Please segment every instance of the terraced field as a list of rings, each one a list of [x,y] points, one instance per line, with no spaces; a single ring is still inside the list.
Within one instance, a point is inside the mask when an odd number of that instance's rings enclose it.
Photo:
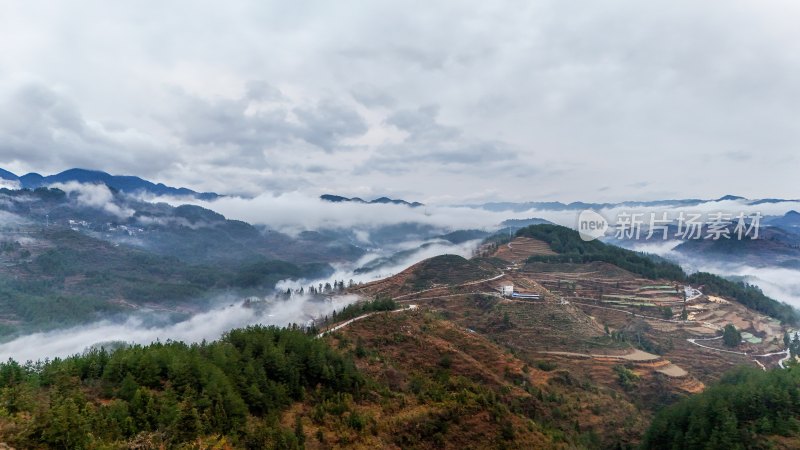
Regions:
[[[599,262],[585,264],[574,264],[532,263],[526,264],[520,273],[562,298],[576,303],[590,303],[599,307],[630,309],[640,314],[667,319],[677,319],[682,311],[684,302],[684,291],[683,286],[662,283],[654,284],[652,280],[641,278],[610,264]]]

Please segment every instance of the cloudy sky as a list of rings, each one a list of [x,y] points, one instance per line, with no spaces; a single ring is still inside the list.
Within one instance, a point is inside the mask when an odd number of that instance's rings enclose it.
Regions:
[[[792,1],[521,1],[363,2],[257,1],[15,2],[0,0],[0,166],[18,173],[53,173],[72,167],[99,169],[202,190],[253,195],[266,192],[335,193],[370,197],[385,194],[433,203],[458,203],[491,200],[613,200],[719,196],[728,193],[754,197],[798,197],[800,74],[800,4]]]

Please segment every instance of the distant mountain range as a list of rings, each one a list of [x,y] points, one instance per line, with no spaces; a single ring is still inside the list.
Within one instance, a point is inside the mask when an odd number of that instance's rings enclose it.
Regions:
[[[410,202],[400,199],[393,199],[386,197],[382,197],[369,201],[357,197],[349,198],[341,196],[329,194],[320,195],[321,200],[335,203],[348,202],[371,204],[397,204],[415,207],[423,206],[423,204],[419,202]]]
[[[726,201],[743,201],[749,205],[756,205],[768,203],[799,202],[800,199],[778,199],[774,198],[762,199],[748,199],[744,197],[731,195],[726,195],[716,199],[679,199],[648,201],[627,201],[615,203],[598,203],[576,202],[569,203],[557,202],[492,202],[481,204],[463,205],[472,208],[476,208],[499,212],[507,211],[520,212],[527,211],[532,209],[556,211],[594,209],[594,210],[625,207],[694,206],[709,202]]]
[[[772,226],[779,227],[789,230],[800,231],[800,212],[794,211],[796,210],[792,210],[787,212],[784,216],[780,216],[772,218],[767,220],[767,224]]]
[[[100,171],[73,168],[54,175],[44,176],[37,173],[30,173],[20,176],[6,170],[0,169],[0,178],[10,181],[18,182],[22,189],[34,189],[58,183],[76,182],[83,183],[102,183],[116,190],[127,193],[146,193],[156,195],[165,195],[187,197],[192,197],[203,200],[212,200],[221,196],[212,192],[199,193],[190,189],[167,186],[161,183],[154,183],[135,176],[119,176]]]

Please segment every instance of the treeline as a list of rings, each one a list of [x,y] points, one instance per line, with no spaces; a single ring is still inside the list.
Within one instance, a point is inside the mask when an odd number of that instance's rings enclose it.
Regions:
[[[665,409],[656,416],[643,441],[642,448],[651,449],[723,449],[730,450],[750,448],[771,448],[766,438],[770,436],[786,436],[800,438],[800,369],[796,366],[786,370],[772,370],[767,372],[751,368],[742,368],[725,375],[720,382],[701,393],[685,399]]]
[[[529,262],[569,263],[607,262],[649,279],[685,280],[686,275],[680,266],[654,256],[641,253],[606,244],[597,240],[591,241],[582,240],[578,232],[562,226],[544,224],[530,226],[519,230],[516,235],[533,238],[546,242],[559,255],[536,255],[529,258]]]
[[[334,310],[330,316],[325,316],[319,325],[323,326],[351,319],[371,312],[390,311],[398,309],[399,305],[390,297],[377,297],[376,299],[368,301],[353,303],[344,307],[338,311]]]
[[[332,285],[330,282],[320,283],[316,286],[314,285],[310,285],[307,290],[303,287],[296,289],[287,288],[287,291],[283,294],[288,297],[295,295],[330,295],[338,293],[343,293],[347,288],[351,288],[357,285],[357,284],[354,280],[350,279],[346,284],[344,280],[334,280]]]
[[[297,328],[283,329],[256,326],[232,331],[216,342],[191,345],[173,342],[130,347],[109,353],[102,349],[90,351],[83,355],[41,363],[21,365],[13,360],[0,365],[0,420],[4,441],[19,448],[126,448],[145,441],[154,447],[176,448],[188,442],[211,436],[224,439],[238,448],[299,448],[303,438],[302,433],[279,424],[280,413],[293,403],[307,399],[319,404],[342,406],[350,398],[358,398],[364,381],[351,360]]]
[[[553,250],[560,254],[551,256],[539,255],[529,257],[528,262],[570,263],[607,262],[649,279],[665,279],[686,282],[695,286],[702,285],[704,294],[720,295],[731,298],[752,309],[789,324],[800,323],[800,315],[792,306],[766,296],[758,287],[741,282],[732,281],[716,275],[700,272],[687,276],[680,266],[653,255],[636,252],[597,241],[583,241],[578,232],[565,227],[547,224],[529,226],[518,231],[517,236],[531,237],[548,243]]]
[[[800,318],[796,309],[785,303],[779,302],[767,296],[756,286],[745,283],[728,280],[716,275],[704,272],[698,272],[688,276],[688,282],[697,286],[702,285],[704,294],[717,295],[736,299],[740,303],[750,308],[775,318],[786,324],[796,324]]]

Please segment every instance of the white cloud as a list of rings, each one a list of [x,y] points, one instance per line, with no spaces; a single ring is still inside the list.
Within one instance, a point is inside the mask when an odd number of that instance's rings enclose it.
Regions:
[[[469,241],[459,244],[452,244],[446,241],[433,240],[424,242],[408,242],[404,244],[412,251],[405,257],[396,259],[391,263],[384,264],[369,272],[356,273],[355,270],[374,260],[378,257],[391,256],[391,252],[373,252],[366,255],[354,263],[334,264],[335,273],[326,279],[314,280],[282,280],[275,286],[278,291],[284,290],[288,288],[297,289],[301,287],[315,286],[333,280],[361,282],[365,283],[389,277],[398,273],[421,261],[437,256],[447,254],[453,254],[468,258],[472,257],[474,251],[482,240]]]
[[[231,219],[241,220],[256,224],[264,224],[282,231],[291,232],[306,230],[345,228],[365,228],[409,222],[426,224],[448,229],[493,228],[503,220],[505,215],[487,211],[455,207],[412,207],[392,204],[365,204],[353,202],[334,203],[296,192],[277,195],[263,194],[254,198],[232,197],[224,197],[210,202],[195,200],[189,202],[216,211]],[[163,201],[176,205],[187,203],[186,199],[159,197],[150,199],[154,201]],[[367,238],[362,232],[361,237]]]
[[[13,190],[15,189],[19,189],[20,185],[19,181],[13,180],[8,180],[0,178],[0,189],[4,188]]]
[[[131,209],[121,206],[114,201],[114,195],[105,184],[91,184],[75,182],[69,182],[65,183],[52,183],[50,187],[59,189],[70,194],[74,194],[76,201],[79,205],[103,210],[120,218],[127,218],[131,216],[136,212]]]

